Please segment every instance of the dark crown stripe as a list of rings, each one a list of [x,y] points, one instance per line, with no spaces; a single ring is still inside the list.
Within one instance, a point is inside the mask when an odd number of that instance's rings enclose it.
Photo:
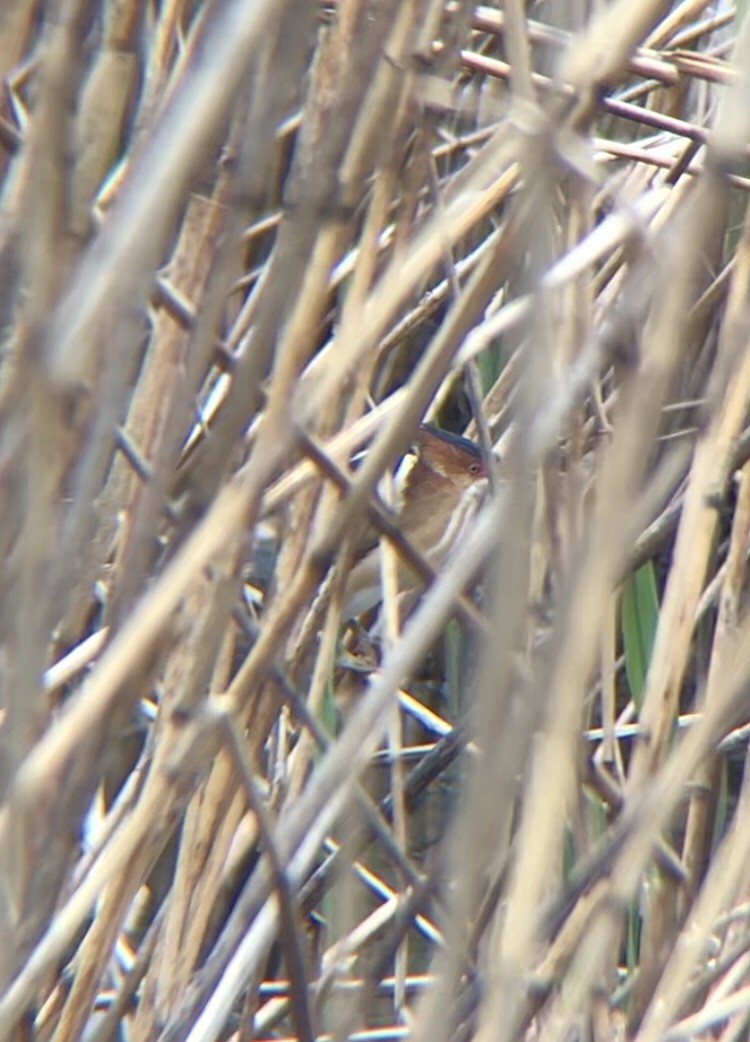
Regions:
[[[481,450],[477,444],[469,439],[453,433],[442,430],[430,424],[423,424],[421,429],[439,438],[448,444],[462,449],[481,460],[482,456]]]

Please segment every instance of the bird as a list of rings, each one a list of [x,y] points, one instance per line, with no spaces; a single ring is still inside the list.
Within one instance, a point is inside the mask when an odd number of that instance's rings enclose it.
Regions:
[[[400,530],[418,552],[435,568],[439,568],[468,525],[487,486],[487,469],[479,446],[470,440],[425,423],[418,430],[412,447],[399,464],[395,476],[395,509]],[[343,599],[343,618],[354,618],[377,606],[381,600],[380,544],[369,544],[360,554],[346,581]],[[399,561],[399,590],[413,592],[422,585],[405,563]]]

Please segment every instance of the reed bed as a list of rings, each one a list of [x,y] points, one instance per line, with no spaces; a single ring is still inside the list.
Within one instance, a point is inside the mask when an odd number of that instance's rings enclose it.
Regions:
[[[0,392],[0,1040],[179,1042],[407,1038],[412,1042],[673,1042],[745,1038],[750,1020],[750,798],[745,771],[750,714],[750,643],[746,567],[750,543],[750,28],[744,4],[701,0],[515,1],[495,6],[443,0],[8,0],[0,6],[1,350]],[[492,473],[486,496],[438,573],[417,561],[425,591],[405,612],[395,560],[410,549],[390,501],[393,468],[425,420],[476,440]],[[382,611],[353,623],[341,615],[344,585],[365,525],[382,532]]]

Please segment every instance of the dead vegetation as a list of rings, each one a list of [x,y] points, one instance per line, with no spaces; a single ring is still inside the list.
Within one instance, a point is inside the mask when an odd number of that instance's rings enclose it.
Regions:
[[[0,114],[2,361],[0,371],[0,1040],[212,1042],[216,1039],[411,1039],[415,1042],[613,1042],[745,1037],[750,1016],[750,837],[745,762],[750,706],[750,636],[745,573],[750,537],[750,230],[746,210],[750,132],[750,27],[739,2],[636,0],[477,5],[458,0],[6,0],[0,7],[0,61],[6,89]],[[424,418],[467,433],[500,457],[491,490],[439,573],[411,559],[428,587],[408,617],[397,609],[398,558],[411,552],[388,504],[391,471]],[[383,613],[347,627],[341,617],[345,582],[365,524],[383,532]]]

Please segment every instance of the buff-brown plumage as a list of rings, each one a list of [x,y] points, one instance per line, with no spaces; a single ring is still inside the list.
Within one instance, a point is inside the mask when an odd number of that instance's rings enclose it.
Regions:
[[[440,566],[476,508],[484,483],[486,473],[480,450],[472,441],[424,425],[419,430],[412,452],[407,455],[398,470],[396,480],[399,527],[415,548],[436,568]],[[344,599],[345,616],[350,617],[373,608],[380,600],[380,549],[376,545],[354,567],[347,582]],[[402,563],[399,567],[399,585],[402,590],[413,589],[419,580]]]

